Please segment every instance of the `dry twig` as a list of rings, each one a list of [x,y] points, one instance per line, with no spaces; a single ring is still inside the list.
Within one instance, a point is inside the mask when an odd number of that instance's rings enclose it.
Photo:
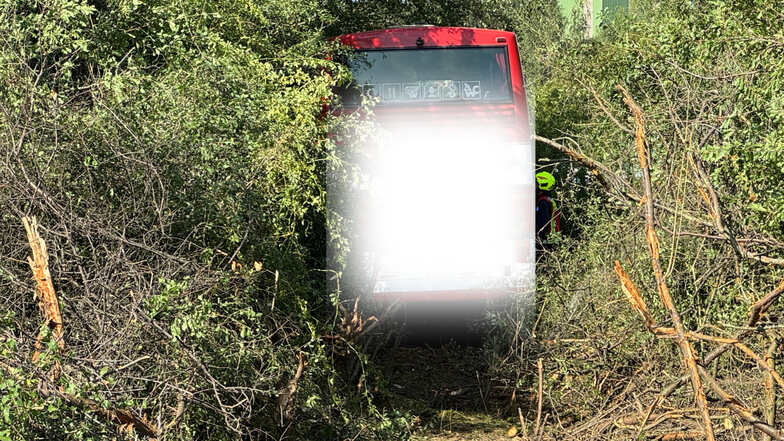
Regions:
[[[775,373],[775,357],[778,346],[778,339],[775,337],[771,337],[771,341],[765,356],[765,361],[773,371],[768,373],[765,378],[765,391],[766,389],[764,415],[766,423],[774,427],[775,427],[776,401],[776,385],[774,381],[773,373]],[[766,435],[766,439],[770,441],[770,437]]]
[[[543,363],[541,358],[537,358],[538,380],[537,403],[537,413],[533,435],[538,436],[540,432],[541,428],[542,403],[543,399]]]
[[[521,426],[521,433],[523,438],[527,439],[528,437],[528,432],[526,423],[521,410],[518,406],[517,411]]]
[[[658,441],[673,441],[682,440],[695,439],[699,438],[703,436],[703,432],[697,431],[691,431],[687,432],[676,432],[664,434],[658,437]]]

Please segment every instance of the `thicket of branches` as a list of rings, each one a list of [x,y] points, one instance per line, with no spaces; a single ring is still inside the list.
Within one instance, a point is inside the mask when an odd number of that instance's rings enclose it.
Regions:
[[[668,439],[738,439],[781,438],[780,383],[771,367],[780,356],[779,307],[776,302],[782,288],[784,245],[782,196],[784,153],[781,127],[782,73],[781,3],[708,1],[700,2],[638,2],[634,13],[613,18],[595,40],[565,42],[563,64],[556,59],[550,76],[537,91],[538,134],[543,136],[539,154],[556,160],[544,166],[555,170],[564,184],[559,196],[574,233],[548,256],[540,279],[543,314],[539,330],[551,415],[557,422],[551,430],[580,439],[627,439],[640,436]],[[521,372],[533,372],[532,360]]]
[[[0,438],[17,440],[138,438],[175,439],[280,439],[407,438],[412,417],[403,409],[376,409],[368,387],[367,357],[350,342],[356,331],[325,284],[324,173],[328,166],[340,166],[329,134],[345,123],[322,109],[335,104],[331,88],[347,79],[346,71],[328,60],[335,33],[418,20],[444,25],[469,24],[513,28],[524,9],[492,2],[346,2],[313,0],[216,2],[124,1],[6,1],[0,2],[0,297]],[[383,20],[375,15],[383,5]]]
[[[2,292],[2,421],[0,435],[7,439],[104,439],[119,428],[129,435],[162,439],[278,439],[283,434],[330,438],[342,433],[354,434],[365,417],[384,422],[346,388],[320,335],[328,332],[335,309],[324,287],[320,251],[324,247],[322,170],[333,154],[327,135],[336,121],[321,110],[334,85],[346,75],[326,60],[327,43],[320,32],[329,17],[315,2],[109,2],[10,2],[0,3],[0,152],[0,257],[0,285]],[[49,270],[61,309],[62,349],[36,306],[36,285],[26,259],[32,252],[21,221],[35,215],[48,250]],[[40,330],[43,353],[34,361],[30,358]]]
[[[411,409],[379,406],[372,393],[386,384],[356,341],[358,317],[326,287],[324,269],[326,211],[323,178],[327,166],[341,166],[329,133],[351,124],[321,111],[347,73],[328,59],[330,35],[403,23],[492,27],[517,31],[529,83],[535,86],[540,165],[556,173],[568,235],[540,261],[540,312],[531,337],[514,323],[501,323],[506,338],[494,347],[496,380],[507,387],[512,415],[535,420],[537,360],[542,359],[542,432],[554,438],[704,437],[710,425],[718,438],[745,439],[782,423],[776,374],[769,368],[780,355],[778,297],[784,256],[784,130],[783,3],[755,1],[635,2],[636,13],[609,19],[597,38],[588,40],[565,33],[553,2],[272,0],[260,2],[0,1],[0,371],[0,439],[105,439],[110,438],[209,439],[407,439],[410,435]],[[49,280],[57,297],[58,311],[48,301]],[[33,275],[46,261],[50,276]],[[664,281],[673,304],[660,293]]]

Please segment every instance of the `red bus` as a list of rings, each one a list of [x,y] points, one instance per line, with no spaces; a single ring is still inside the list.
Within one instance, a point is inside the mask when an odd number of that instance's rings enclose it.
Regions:
[[[362,148],[362,208],[352,214],[365,240],[355,248],[362,261],[354,269],[371,278],[369,289],[377,300],[438,303],[504,297],[517,293],[532,294],[534,284],[535,242],[534,132],[515,35],[506,31],[455,27],[409,26],[338,36],[339,41],[355,50],[346,62],[355,81],[342,92],[344,112],[350,112],[363,104],[371,104],[375,137]]]

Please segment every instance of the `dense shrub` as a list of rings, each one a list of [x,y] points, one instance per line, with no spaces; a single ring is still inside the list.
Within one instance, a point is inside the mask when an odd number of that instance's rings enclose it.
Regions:
[[[323,337],[335,333],[337,295],[324,284],[325,208],[324,172],[341,165],[329,134],[354,124],[322,110],[335,104],[331,88],[347,79],[346,71],[329,60],[332,34],[382,25],[369,2],[267,1],[216,2],[124,1],[7,1],[0,2],[0,225],[1,352],[0,389],[3,410],[0,439],[100,439],[138,436],[84,403],[127,412],[157,428],[161,439],[280,439],[407,438],[407,410],[376,409],[364,382],[363,368],[355,379],[356,360],[368,361],[359,349]],[[29,360],[41,322],[32,293],[36,290],[25,261],[29,251],[20,217],[37,216],[50,256],[50,268],[63,315],[66,350],[59,351],[48,333],[41,334],[48,348],[36,363]],[[522,9],[482,1],[458,11],[454,2],[426,2],[415,15],[409,2],[386,5],[385,20],[513,28],[521,23]],[[290,401],[286,397],[294,383],[297,390]]]

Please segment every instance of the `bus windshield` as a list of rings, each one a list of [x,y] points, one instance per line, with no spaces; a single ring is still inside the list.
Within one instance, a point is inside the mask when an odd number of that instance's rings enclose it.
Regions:
[[[402,105],[464,103],[512,103],[507,47],[452,47],[446,48],[395,49],[357,51],[347,63],[354,77],[354,84],[342,91],[344,105],[357,105],[362,95],[376,99],[378,105]]]

